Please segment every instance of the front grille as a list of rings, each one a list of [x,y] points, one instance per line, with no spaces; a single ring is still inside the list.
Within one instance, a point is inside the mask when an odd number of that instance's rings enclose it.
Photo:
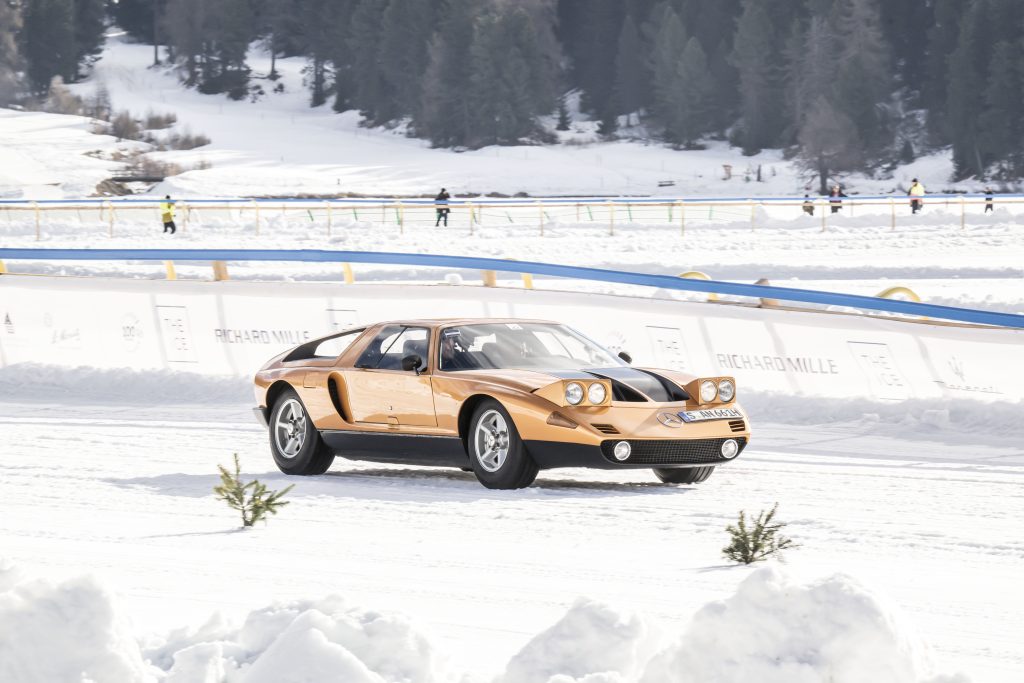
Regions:
[[[733,420],[728,423],[730,428],[732,432],[741,432],[745,430],[745,420]]]
[[[603,424],[593,423],[592,426],[597,430],[605,434],[611,435],[615,435],[621,433],[613,425],[607,424]]]
[[[719,439],[628,440],[632,450],[629,458],[623,462],[616,460],[613,454],[615,444],[620,442],[613,440],[602,441],[601,448],[604,457],[613,464],[628,465],[644,464],[657,465],[695,465],[714,464],[728,461],[721,456],[721,444],[728,439]],[[746,438],[737,438],[741,453],[745,446]]]

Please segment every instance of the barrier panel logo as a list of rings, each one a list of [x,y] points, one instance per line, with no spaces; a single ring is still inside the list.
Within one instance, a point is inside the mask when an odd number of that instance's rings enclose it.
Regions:
[[[197,362],[192,341],[192,336],[187,313],[187,308],[182,306],[156,306],[160,326],[161,338],[163,343],[164,351],[169,362]]]

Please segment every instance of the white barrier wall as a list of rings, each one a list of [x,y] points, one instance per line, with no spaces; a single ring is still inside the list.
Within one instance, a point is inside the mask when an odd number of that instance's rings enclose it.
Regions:
[[[251,375],[270,357],[287,348],[338,329],[390,319],[442,317],[516,317],[553,319],[572,325],[612,349],[630,351],[636,364],[682,369],[698,375],[734,375],[743,388],[828,397],[863,397],[894,401],[917,398],[1024,399],[1024,330],[979,329],[910,323],[887,319],[607,295],[441,285],[351,285],[280,283],[139,281],[0,276],[0,366],[25,362],[106,368],[173,369],[216,375]]]

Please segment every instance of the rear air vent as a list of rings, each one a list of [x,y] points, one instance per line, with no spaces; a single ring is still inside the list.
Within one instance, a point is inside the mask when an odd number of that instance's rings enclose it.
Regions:
[[[741,432],[745,430],[745,424],[744,420],[733,420],[728,423],[730,428],[732,432]]]
[[[607,424],[599,424],[595,423],[591,425],[600,432],[604,434],[611,435],[621,434],[613,425]]]

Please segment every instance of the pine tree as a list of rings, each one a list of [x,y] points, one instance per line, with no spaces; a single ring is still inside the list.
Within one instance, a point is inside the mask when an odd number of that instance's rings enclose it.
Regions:
[[[977,123],[982,111],[985,78],[980,31],[981,27],[978,6],[974,6],[963,19],[957,46],[949,59],[949,77],[947,89],[946,118],[953,149],[954,173],[958,179],[983,174],[985,166],[979,145]]]
[[[822,96],[831,101],[835,98],[837,56],[835,48],[837,39],[827,18],[815,15],[809,22],[805,32],[799,22],[795,22],[787,48],[787,87],[789,111],[789,122],[796,134],[800,131],[815,102]]]
[[[877,7],[874,0],[841,0],[838,24],[838,37],[842,48],[837,68],[835,104],[854,122],[860,140],[872,148],[877,149],[891,141],[885,129],[885,122],[879,113],[883,102],[891,92],[890,65],[888,50],[883,37]]]
[[[707,131],[709,124],[709,115],[713,100],[713,84],[708,73],[706,57],[698,39],[692,36],[687,43],[678,65],[678,92],[683,95],[676,98],[674,110],[668,114],[667,131],[668,137],[688,147],[702,134]]]
[[[650,61],[654,101],[653,105],[654,113],[663,126],[670,128],[673,124],[675,116],[687,94],[680,89],[680,60],[687,43],[687,35],[679,16],[670,6],[657,9],[659,28],[653,39]]]
[[[353,13],[348,34],[348,43],[352,69],[356,77],[352,86],[352,103],[370,123],[379,123],[386,120],[388,106],[386,100],[387,92],[379,50],[382,31],[383,15],[387,7],[387,0],[360,0]]]
[[[242,482],[239,459],[237,453],[234,456],[234,472],[230,471],[218,464],[221,480],[221,484],[213,488],[218,500],[224,500],[231,508],[241,512],[243,527],[251,527],[257,522],[265,519],[268,514],[276,515],[280,508],[290,503],[281,499],[293,489],[295,485],[290,485],[279,491],[269,491],[265,485],[257,480]]]
[[[927,30],[926,73],[923,79],[922,103],[929,111],[928,124],[930,133],[935,142],[944,142],[949,140],[949,130],[946,124],[946,111],[950,56],[957,45],[960,31],[960,23],[964,13],[962,0],[934,0],[934,22]]]
[[[386,99],[389,107],[378,115],[384,121],[408,115],[416,116],[422,100],[421,91],[424,73],[428,63],[428,42],[433,30],[435,19],[432,4],[423,0],[390,0],[381,20],[380,67],[387,94]]]
[[[559,105],[558,105],[556,130],[565,132],[571,129],[571,119],[568,108],[565,94],[559,98]]]
[[[74,22],[74,0],[32,0],[24,8],[21,50],[27,64],[27,75],[32,88],[36,93],[47,94],[52,78],[59,76],[66,81],[73,81],[77,72],[77,59]]]
[[[769,512],[761,511],[753,522],[753,529],[747,526],[745,511],[741,511],[736,525],[729,525],[726,530],[730,535],[730,544],[723,549],[723,555],[731,561],[746,564],[762,561],[786,549],[798,547],[793,541],[779,533],[787,524],[779,522],[773,522],[778,506],[777,502]]]
[[[22,23],[21,6],[17,4],[10,4],[6,2],[0,2],[0,107],[15,100],[20,90],[20,74],[22,62],[17,39]]]
[[[421,92],[421,102],[415,122],[417,132],[428,137],[434,145],[444,147],[469,144],[473,126],[473,116],[469,99],[458,94],[465,92],[471,78],[470,68],[471,64],[470,47],[474,40],[474,27],[480,7],[478,0],[447,0],[442,9],[439,26],[431,41],[427,68]]]
[[[1019,49],[1012,43],[1003,40],[995,46],[989,69],[988,82],[984,92],[985,110],[979,121],[979,146],[983,162],[986,167],[993,162],[1010,162],[1020,155],[1021,131],[1020,112],[1024,106],[1024,76],[1018,63]]]
[[[582,89],[581,109],[599,115],[615,108],[613,100],[618,39],[624,16],[624,8],[621,0],[588,0],[580,31],[581,40],[573,57],[575,80]]]
[[[739,74],[741,127],[740,140],[745,153],[754,153],[763,148],[776,145],[786,124],[782,114],[784,104],[781,59],[770,17],[759,0],[744,0],[744,10],[738,22],[735,36],[732,60]]]
[[[826,97],[820,96],[813,105],[799,132],[800,158],[805,168],[815,172],[819,179],[821,194],[827,194],[829,180],[833,172],[854,170],[860,167],[863,161],[862,145],[853,122],[844,114],[835,108]]]
[[[645,90],[649,87],[649,79],[644,63],[644,55],[638,30],[632,15],[627,15],[618,38],[618,46],[615,70],[614,100],[616,113],[627,115],[627,125],[631,125],[632,114],[639,111],[643,107]]]
[[[74,24],[75,58],[77,67],[89,67],[98,59],[103,47],[107,13],[105,0],[74,0]]]

